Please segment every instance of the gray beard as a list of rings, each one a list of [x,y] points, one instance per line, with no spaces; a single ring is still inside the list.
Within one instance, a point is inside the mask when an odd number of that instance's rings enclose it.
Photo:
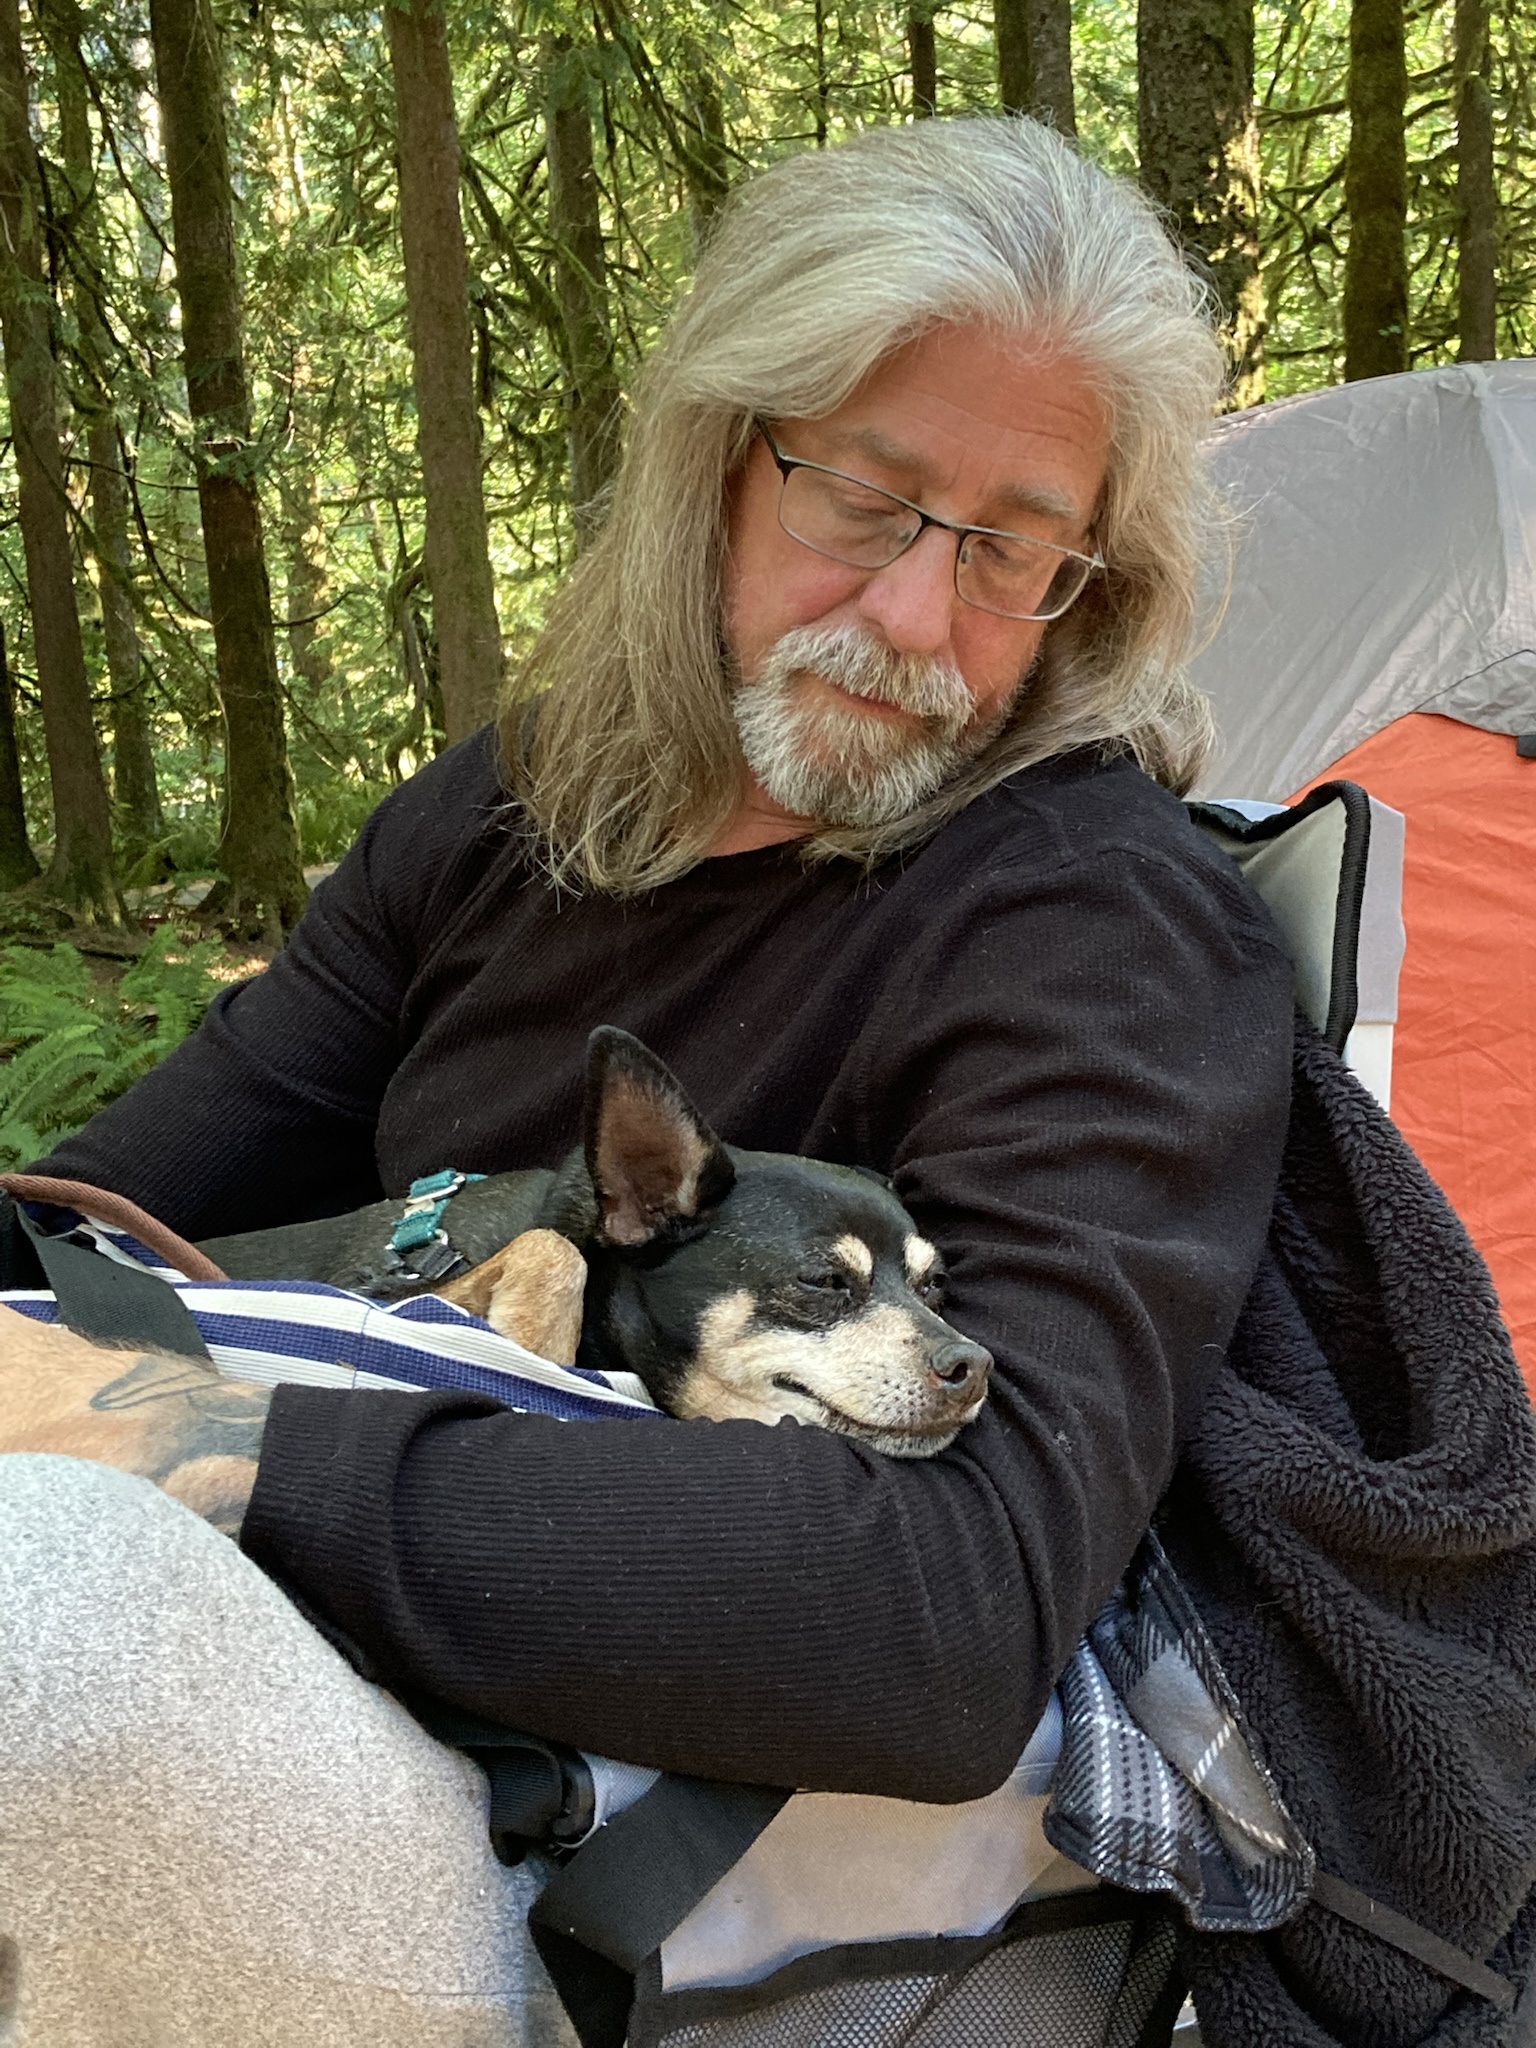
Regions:
[[[769,652],[756,676],[736,689],[732,710],[746,762],[765,792],[791,813],[831,826],[872,828],[897,822],[913,812],[990,742],[1007,718],[1008,706],[989,721],[976,720],[974,703],[957,668],[931,657],[898,655],[852,625],[834,628],[801,628],[784,635]],[[833,704],[807,702],[801,679],[809,672],[854,695],[881,699],[917,715],[919,725],[898,725]]]

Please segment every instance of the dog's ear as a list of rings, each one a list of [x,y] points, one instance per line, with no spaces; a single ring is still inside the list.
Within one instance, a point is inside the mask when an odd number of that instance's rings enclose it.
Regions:
[[[672,1224],[695,1219],[721,1202],[734,1183],[734,1169],[718,1138],[701,1119],[674,1076],[639,1040],[618,1028],[604,1026],[590,1036],[585,1123],[585,1157],[598,1207],[597,1238],[619,1247],[638,1248],[662,1236]]]

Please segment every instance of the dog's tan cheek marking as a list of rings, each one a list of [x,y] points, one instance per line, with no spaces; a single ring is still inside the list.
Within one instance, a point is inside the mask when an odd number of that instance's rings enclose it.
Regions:
[[[711,1304],[700,1320],[695,1356],[670,1400],[671,1411],[680,1418],[721,1420],[744,1416],[764,1420],[777,1419],[754,1394],[739,1366],[740,1348],[746,1331],[756,1311],[756,1301],[748,1290],[740,1289]]]
[[[836,1240],[832,1247],[833,1256],[842,1262],[845,1267],[866,1283],[872,1278],[874,1267],[874,1255],[868,1244],[852,1234],[845,1234]]]
[[[914,1233],[907,1237],[904,1249],[905,1264],[909,1282],[914,1285],[920,1282],[932,1267],[938,1257],[935,1245]]]

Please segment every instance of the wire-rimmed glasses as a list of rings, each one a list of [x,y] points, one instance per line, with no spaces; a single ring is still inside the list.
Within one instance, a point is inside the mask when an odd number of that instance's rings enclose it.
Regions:
[[[1001,530],[960,525],[932,516],[914,503],[839,470],[783,454],[766,423],[756,424],[782,477],[778,521],[785,532],[820,555],[871,572],[893,564],[931,526],[956,535],[955,590],[964,602],[994,615],[1032,621],[1056,620],[1078,599],[1092,574],[1105,568],[1103,558]]]

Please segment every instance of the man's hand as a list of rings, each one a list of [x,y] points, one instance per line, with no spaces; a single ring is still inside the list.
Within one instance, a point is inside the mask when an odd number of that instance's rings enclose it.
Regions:
[[[238,1536],[254,1482],[271,1389],[222,1378],[211,1366],[191,1358],[98,1345],[60,1327],[43,1325],[10,1309],[0,1308],[0,1452],[52,1451],[102,1462],[148,1478],[233,1538]]]

